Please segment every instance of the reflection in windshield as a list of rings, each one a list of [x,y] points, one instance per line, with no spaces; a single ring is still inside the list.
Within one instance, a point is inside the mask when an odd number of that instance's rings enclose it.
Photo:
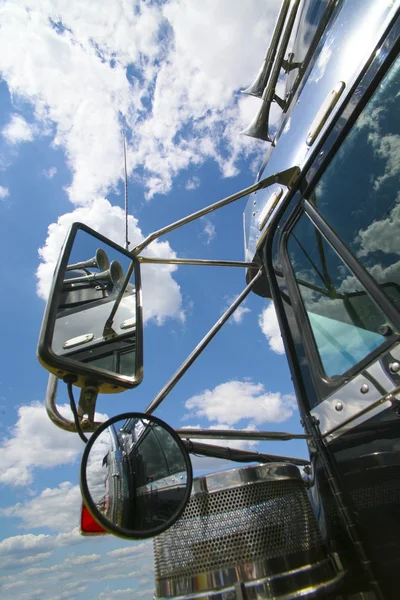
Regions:
[[[400,163],[398,159],[400,146],[400,59],[397,59],[358,118],[355,124],[318,184],[310,200],[335,231],[342,239],[364,267],[380,285],[385,292],[400,310],[400,295],[393,291],[400,286],[400,194],[399,185]],[[352,275],[348,274],[348,282],[350,286]],[[392,286],[381,285],[389,282]],[[347,283],[343,280],[343,287]]]
[[[400,309],[400,204],[398,151],[400,147],[400,121],[398,117],[400,106],[400,59],[396,60],[368,103],[312,193],[308,199],[327,221],[395,305]],[[388,324],[394,333],[394,328],[370,297],[354,275],[337,256],[307,218],[303,216],[293,229],[288,246],[291,261],[325,372],[330,378],[343,374],[385,341],[381,328]]]
[[[316,229],[307,215],[303,215],[298,221],[293,229],[288,242],[288,251],[291,262],[308,317],[325,373],[332,378],[339,376],[350,369],[385,341],[382,327],[388,324],[387,318],[367,293],[363,287]]]

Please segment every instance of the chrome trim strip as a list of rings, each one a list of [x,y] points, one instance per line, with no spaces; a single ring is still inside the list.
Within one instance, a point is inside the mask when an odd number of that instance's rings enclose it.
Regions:
[[[157,591],[163,595],[156,594],[155,599],[160,600],[167,600],[173,598],[177,600],[228,600],[236,589],[235,584],[239,582],[243,583],[248,600],[263,598],[271,600],[289,600],[310,595],[322,589],[326,591],[340,581],[346,574],[336,553],[311,564],[289,569],[290,557],[281,558],[282,563],[287,570],[277,574],[262,576],[250,581],[242,580],[249,577],[249,571],[260,575],[268,571],[268,560],[259,559],[247,565],[240,565],[211,572],[201,573],[196,576],[196,582],[204,582],[208,589],[197,592],[190,592],[193,582],[190,578],[174,583],[161,581],[157,582]],[[280,594],[275,594],[274,583],[279,585],[279,581],[287,578],[293,587],[293,579],[297,576],[306,576],[309,574],[310,579],[306,584],[299,582],[302,587],[292,592]],[[314,582],[320,571],[328,579],[324,581]],[[277,559],[273,559],[275,569]]]
[[[367,420],[392,406],[391,399],[400,393],[400,387],[395,387],[395,382],[388,376],[381,363],[382,356],[352,379],[311,410],[311,415],[319,421],[319,428],[323,437],[330,441],[336,438]],[[396,343],[387,353],[393,356],[400,355],[400,343]]]
[[[266,203],[261,212],[258,219],[258,227],[260,231],[266,226],[267,222],[271,215],[273,211],[283,194],[283,189],[279,186],[276,191],[272,194]]]
[[[344,90],[346,85],[344,81],[339,81],[333,89],[328,94],[318,111],[311,125],[307,135],[306,144],[310,147],[318,136],[321,130],[339,99]]]
[[[193,483],[191,496],[195,496],[198,494],[210,494],[216,492],[245,486],[258,484],[267,481],[276,481],[293,479],[302,481],[300,470],[297,466],[284,463],[273,463],[261,465],[236,468],[211,474],[194,479]]]
[[[328,430],[323,433],[322,437],[327,438],[328,442],[332,441],[344,433],[352,429],[382,411],[392,407],[396,396],[400,394],[400,386],[395,388],[387,394],[379,398],[374,402],[347,419],[346,419],[339,424]],[[346,426],[352,423],[352,428]],[[367,418],[360,418],[365,416]],[[368,414],[372,412],[374,414]]]

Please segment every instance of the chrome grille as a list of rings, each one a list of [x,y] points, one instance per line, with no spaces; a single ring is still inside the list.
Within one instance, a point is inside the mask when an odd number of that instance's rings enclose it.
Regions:
[[[275,576],[291,569],[301,569],[307,564],[327,562],[327,554],[298,469],[294,466],[278,464],[237,469],[197,480],[190,500],[181,518],[168,530],[154,540],[154,548],[157,597],[190,597],[191,593],[205,593],[201,598],[214,598],[209,589],[229,588],[239,579],[247,585],[254,581]],[[290,586],[296,585],[296,577],[291,574]],[[222,481],[220,486],[214,484],[220,476]],[[292,590],[286,588],[282,591],[286,594]]]

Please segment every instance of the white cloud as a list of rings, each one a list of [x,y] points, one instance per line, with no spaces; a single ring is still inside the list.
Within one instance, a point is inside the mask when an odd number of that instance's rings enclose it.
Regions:
[[[259,326],[266,337],[269,343],[271,350],[278,354],[284,354],[284,347],[278,322],[274,305],[272,301],[262,312],[259,316]]]
[[[398,253],[398,248],[397,243],[400,230],[399,224],[400,210],[400,194],[398,194],[395,200],[395,205],[386,218],[379,220],[375,220],[364,230],[360,230],[357,237],[356,242],[360,243],[360,248],[357,252],[357,257],[363,257],[372,252],[379,251],[387,253]]]
[[[207,217],[202,217],[201,221],[204,223],[204,227],[202,232],[198,236],[204,238],[204,242],[207,246],[208,245],[213,241],[216,236],[216,233],[215,226],[210,219],[206,218]]]
[[[30,533],[28,534],[6,538],[0,542],[0,556],[5,556],[10,559],[14,556],[18,558],[34,556],[41,554],[46,554],[52,551],[56,548],[84,542],[85,538],[80,535],[79,528],[76,528],[67,533],[62,533],[55,535],[47,535],[43,534],[35,535]],[[38,568],[31,568],[26,571],[27,574],[37,574]]]
[[[82,207],[61,216],[56,223],[52,223],[48,229],[48,236],[44,246],[38,251],[42,261],[37,270],[37,276],[38,280],[37,289],[39,296],[46,299],[48,295],[54,271],[63,242],[71,224],[76,221],[83,222],[98,232],[123,246],[125,231],[125,217],[124,212],[120,207],[112,206],[106,199],[98,198],[88,206]],[[154,319],[158,324],[162,324],[166,318],[176,318],[184,321],[184,313],[181,307],[182,299],[179,285],[174,281],[171,274],[178,268],[174,265],[155,265],[147,264],[142,266],[143,306],[145,320]],[[167,241],[155,241],[143,252],[146,256],[162,258],[177,257]],[[138,225],[137,219],[130,215],[128,221],[130,248],[134,247],[142,241],[144,237]]]
[[[57,169],[54,165],[54,167],[50,167],[49,169],[44,169],[42,172],[43,175],[48,179],[52,179],[57,173]]]
[[[85,555],[79,555],[77,556],[73,554],[68,557],[64,563],[67,566],[72,566],[92,564],[99,561],[101,559],[101,555],[97,554]]]
[[[131,174],[143,168],[147,197],[170,191],[174,177],[181,171],[210,159],[216,162],[223,176],[232,176],[238,172],[238,161],[240,157],[263,153],[265,145],[237,134],[247,123],[253,99],[238,97],[237,90],[248,85],[262,62],[280,3],[276,0],[266,3],[261,0],[245,3],[240,0],[205,0],[200,3],[177,0],[162,4],[100,0],[94,3],[23,0],[5,0],[1,5],[0,72],[12,95],[32,103],[38,128],[54,132],[53,145],[64,150],[73,175],[67,191],[71,200],[81,205],[91,201],[93,196],[103,195],[114,188],[122,174],[122,153],[121,130],[124,126],[134,134],[128,140],[128,167]]]
[[[152,542],[148,541],[147,542],[143,542],[133,546],[122,548],[120,548],[107,552],[107,556],[120,559],[120,558],[134,555],[138,554],[142,554],[143,552],[148,553],[152,548]]]
[[[196,176],[193,176],[192,178],[188,180],[185,186],[185,189],[188,190],[193,190],[197,189],[200,185],[200,178]]]
[[[36,535],[30,534],[8,538],[0,543],[0,555],[2,568],[8,563],[29,568],[0,577],[0,597],[9,597],[11,591],[15,600],[32,599],[31,590],[35,590],[38,600],[48,600],[74,598],[84,590],[89,587],[86,597],[98,600],[98,595],[91,597],[89,584],[94,583],[127,579],[135,591],[135,598],[142,592],[144,587],[152,584],[153,562],[153,545],[151,540],[137,544],[130,542],[129,549],[136,546],[139,550],[135,554],[109,552],[95,553],[70,554],[60,562],[52,564],[45,562],[44,566],[34,567],[29,566],[35,556],[43,561],[51,556],[57,557],[57,550],[79,543],[83,550],[88,543],[88,539],[79,535],[79,530],[75,528],[72,532],[55,535]],[[92,544],[103,545],[107,540],[103,537],[90,538],[90,549]],[[115,556],[116,561],[110,561],[109,556]],[[113,543],[113,538],[108,538],[108,544]],[[131,570],[133,564],[136,570]]]
[[[223,425],[233,425],[244,419],[258,425],[268,422],[282,422],[291,416],[296,407],[295,398],[291,395],[285,395],[265,391],[264,386],[260,383],[253,383],[249,381],[237,381],[233,380],[219,385],[212,390],[206,390],[200,394],[192,397],[185,402],[185,408],[191,412],[184,418],[189,418],[193,416],[207,418],[209,421]]]
[[[154,596],[154,588],[149,589],[145,590],[139,590],[131,588],[115,590],[107,590],[99,595],[96,600],[132,600],[132,598],[140,598],[145,599],[152,600]]]
[[[79,454],[83,451],[83,443],[76,434],[59,429],[50,421],[42,404],[37,402],[29,405],[19,406],[17,423],[11,430],[8,438],[3,439],[0,449],[0,483],[16,486],[26,486],[32,482],[34,469],[41,468],[51,468],[56,466],[74,463]],[[59,411],[63,416],[72,420],[72,415],[69,405],[59,405]],[[106,419],[106,415],[97,415],[95,419],[101,421]]]
[[[34,128],[29,124],[26,121],[22,116],[17,114],[13,114],[8,124],[2,129],[2,134],[8,143],[13,144],[17,144],[23,142],[31,142],[34,138]]]
[[[0,186],[0,200],[3,200],[9,196],[9,192],[8,188],[6,188],[2,186]]]
[[[31,565],[39,563],[45,560],[51,556],[52,552],[38,552],[30,556],[23,556],[20,558],[13,556],[10,558],[6,558],[2,559],[1,564],[1,569],[14,569],[12,570],[20,569],[21,567],[25,568]]]
[[[27,529],[33,529],[46,527],[57,532],[62,531],[66,532],[71,530],[71,524],[78,525],[80,517],[81,501],[81,493],[78,485],[73,486],[70,482],[63,482],[56,488],[47,488],[38,496],[30,500],[25,501],[23,504],[19,503],[14,506],[0,509],[0,516],[19,518],[23,523],[19,526]]]

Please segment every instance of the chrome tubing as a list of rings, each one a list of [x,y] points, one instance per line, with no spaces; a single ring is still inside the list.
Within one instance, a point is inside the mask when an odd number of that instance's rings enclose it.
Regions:
[[[210,457],[238,462],[245,462],[274,463],[283,462],[300,466],[310,465],[310,461],[308,460],[291,457],[272,455],[249,450],[244,450],[235,448],[219,446],[210,444],[206,444],[199,442],[194,442],[184,439],[183,442],[189,453],[197,455]]]
[[[262,275],[262,269],[260,269],[256,275],[237,298],[208,332],[203,338],[170,379],[154,398],[145,411],[147,414],[151,414],[160,404],[179,381],[194,362],[214,337],[237,308],[248,295]]]
[[[307,434],[299,434],[283,432],[254,431],[244,430],[205,429],[189,429],[182,428],[174,430],[181,438],[202,439],[208,438],[215,439],[259,440],[258,441],[264,440],[285,441],[296,439],[302,439],[306,440],[311,439],[311,436]]]
[[[291,188],[299,173],[298,167],[292,167],[281,172],[276,173],[238,192],[185,217],[166,226],[152,233],[148,236],[137,246],[132,250],[131,254],[137,257],[150,243],[163,235],[218,209],[259,190],[270,186],[274,184],[281,184]],[[106,323],[106,328],[111,327],[115,315],[126,289],[134,269],[134,263],[132,262],[127,271],[125,277]]]
[[[275,93],[278,80],[287,47],[298,9],[299,4],[299,0],[295,0],[292,6],[277,57],[268,84],[265,88],[262,98],[262,104],[258,113],[248,128],[242,131],[241,134],[258,139],[270,142],[273,141],[269,132],[269,116],[271,104],[274,100],[284,109],[286,104],[278,98]]]
[[[268,82],[275,58],[279,42],[291,0],[284,0],[281,7],[280,11],[274,30],[269,47],[260,70],[254,82],[246,89],[242,91],[243,94],[250,95],[261,98],[264,90]]]
[[[69,420],[65,418],[60,414],[56,405],[56,398],[58,383],[58,378],[54,374],[50,373],[49,375],[47,388],[46,393],[45,403],[47,414],[51,421],[58,427],[67,431],[73,432],[77,432],[77,430],[74,422]]]
[[[218,260],[193,259],[177,258],[170,258],[166,259],[138,256],[139,262],[143,264],[174,264],[181,265],[204,266],[236,267],[253,268],[258,268],[259,264],[253,262]]]
[[[45,406],[47,414],[51,421],[58,427],[66,431],[77,433],[76,425],[73,421],[66,418],[61,415],[56,404],[56,398],[58,383],[58,379],[53,373],[49,373],[48,383],[46,391]],[[86,420],[81,420],[81,429],[87,432],[95,431],[101,424],[100,422],[95,422],[91,424]]]

